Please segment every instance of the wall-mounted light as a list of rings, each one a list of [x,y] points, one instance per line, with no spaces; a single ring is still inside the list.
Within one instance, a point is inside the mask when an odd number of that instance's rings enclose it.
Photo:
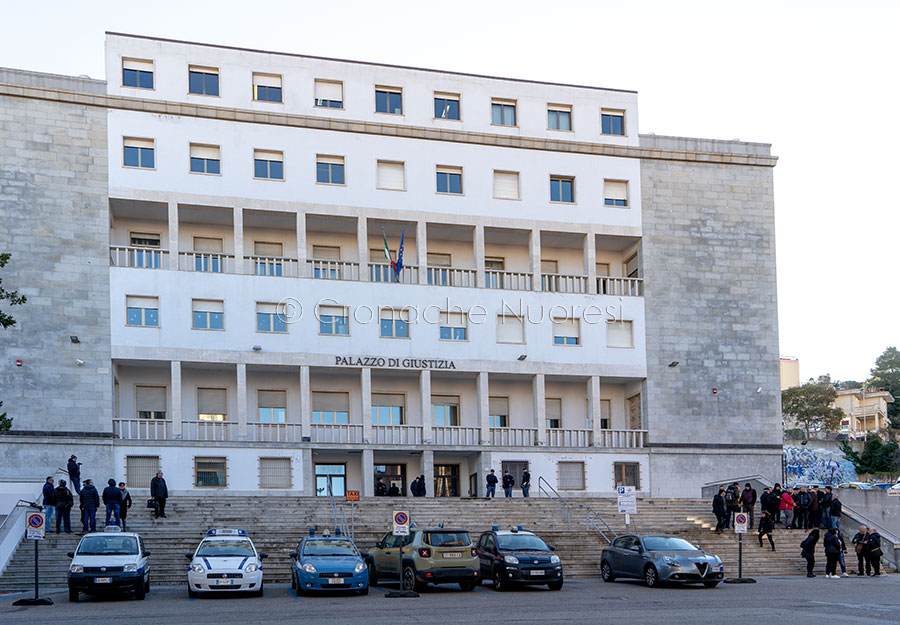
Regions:
[[[262,347],[259,345],[255,345],[252,347],[253,351],[254,351],[258,352],[262,350]]]
[[[69,336],[71,343],[75,344],[79,344],[80,342],[79,337],[75,335]]]
[[[520,354],[517,359],[518,361],[522,361],[526,360],[527,356],[527,354]]]
[[[85,363],[85,361],[80,359],[76,359],[74,363],[78,366],[83,366]]]
[[[667,367],[673,368],[678,366],[679,362],[680,361],[673,361],[667,365],[669,366]]]

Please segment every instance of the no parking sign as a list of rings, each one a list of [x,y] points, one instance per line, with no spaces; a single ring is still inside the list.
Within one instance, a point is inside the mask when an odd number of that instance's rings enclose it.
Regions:
[[[393,516],[393,535],[401,535],[405,536],[409,535],[409,514],[405,511],[394,511]]]
[[[26,514],[26,539],[39,540],[44,539],[45,531],[45,516],[43,512],[30,512]]]
[[[735,533],[742,534],[747,532],[748,522],[748,518],[747,514],[743,513],[737,513],[734,518],[734,525]]]

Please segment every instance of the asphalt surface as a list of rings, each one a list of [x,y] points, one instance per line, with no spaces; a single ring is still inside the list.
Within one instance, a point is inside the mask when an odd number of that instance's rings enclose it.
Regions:
[[[877,578],[808,579],[804,577],[759,578],[756,584],[722,585],[715,589],[699,587],[667,587],[650,589],[637,582],[621,581],[610,584],[592,580],[567,581],[562,591],[533,588],[497,593],[485,585],[470,593],[459,592],[455,586],[430,587],[418,598],[387,599],[384,592],[390,588],[372,588],[368,596],[320,595],[296,597],[288,586],[266,586],[264,598],[236,596],[188,599],[185,588],[152,588],[146,599],[85,597],[77,604],[69,604],[65,592],[46,592],[56,603],[45,607],[14,607],[13,602],[25,595],[0,597],[0,622],[5,625],[63,623],[137,623],[175,625],[196,625],[233,623],[278,625],[302,621],[318,625],[424,623],[442,625],[524,623],[602,623],[637,625],[717,623],[763,624],[786,623],[797,625],[900,623],[900,575],[888,575]]]

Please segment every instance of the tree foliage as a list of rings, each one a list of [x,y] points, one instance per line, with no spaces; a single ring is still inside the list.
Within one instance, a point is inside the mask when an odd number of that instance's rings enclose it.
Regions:
[[[8,417],[6,412],[2,412],[0,415],[0,433],[7,432],[11,427],[12,423],[12,419]],[[4,402],[0,401],[0,407],[1,409]]]
[[[892,428],[900,428],[900,398],[898,394],[900,390],[900,351],[895,347],[889,347],[875,360],[875,366],[871,369],[868,384],[873,387],[882,388],[888,391],[896,398],[894,402],[888,404],[887,409],[888,415]]]
[[[840,448],[847,460],[854,464],[857,473],[867,473],[871,474],[886,473],[895,474],[900,472],[900,447],[895,441],[884,443],[876,436],[866,442],[862,452],[856,452],[847,442],[841,442]]]
[[[839,429],[844,414],[842,410],[831,406],[838,394],[830,383],[826,384],[812,382],[782,391],[782,410],[783,414],[805,430],[808,439],[813,431],[834,431]]]
[[[0,304],[5,300],[8,301],[10,306],[19,305],[23,304],[27,301],[25,296],[20,296],[17,291],[8,291],[3,288],[3,279],[0,277]],[[0,311],[0,327],[7,328],[14,326],[16,322],[14,318],[10,314]],[[2,253],[0,256],[0,269],[4,268],[8,262],[11,256],[9,253]]]

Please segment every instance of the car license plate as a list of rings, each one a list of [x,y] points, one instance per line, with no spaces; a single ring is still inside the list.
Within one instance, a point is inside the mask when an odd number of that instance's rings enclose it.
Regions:
[[[442,554],[444,558],[462,558],[462,553],[460,552],[446,552]]]
[[[529,574],[533,576],[540,576],[544,575],[545,571],[541,570],[531,570],[530,569]]]
[[[111,583],[112,579],[108,577],[104,577],[106,578],[94,578],[94,583],[99,584],[107,584]]]
[[[344,579],[342,578],[329,578],[328,581],[329,584],[342,584],[344,583]]]
[[[217,583],[215,584],[220,586],[233,585],[233,580],[229,579],[219,579],[214,581]]]

